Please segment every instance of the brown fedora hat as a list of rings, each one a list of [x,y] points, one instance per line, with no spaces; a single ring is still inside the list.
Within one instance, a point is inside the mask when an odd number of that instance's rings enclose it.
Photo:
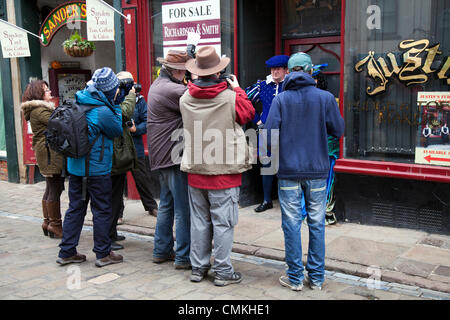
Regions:
[[[187,53],[186,51],[169,50],[167,54],[166,58],[157,58],[157,61],[163,65],[173,69],[182,70],[186,70],[185,63],[190,59],[192,59]]]
[[[193,74],[200,76],[205,76],[212,75],[219,72],[223,70],[227,67],[230,62],[230,58],[225,57],[221,59],[216,52],[215,48],[211,46],[200,47],[196,54],[196,60],[190,60],[186,62],[186,69]]]

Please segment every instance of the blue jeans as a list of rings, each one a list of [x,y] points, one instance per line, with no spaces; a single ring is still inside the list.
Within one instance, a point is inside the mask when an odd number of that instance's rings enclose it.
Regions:
[[[185,264],[190,262],[190,212],[188,192],[187,173],[181,172],[179,166],[172,167],[159,170],[159,179],[161,187],[160,199],[155,234],[155,242],[153,254],[154,258],[167,258],[173,254],[174,248],[173,229],[174,219],[176,222],[176,239],[175,264]]]
[[[301,229],[302,223],[302,195],[304,195],[308,220],[307,218],[309,230],[309,242],[308,255],[306,269],[312,283],[316,285],[321,286],[324,281],[325,267],[325,218],[327,194],[327,180],[287,180],[279,179],[279,197],[282,214],[282,228],[284,233],[285,241],[286,262],[288,266],[287,274],[291,282],[296,285],[302,283],[304,277],[303,274],[304,269],[302,259]]]

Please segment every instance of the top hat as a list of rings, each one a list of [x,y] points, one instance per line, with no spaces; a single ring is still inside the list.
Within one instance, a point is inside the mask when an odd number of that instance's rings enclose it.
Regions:
[[[220,58],[216,52],[215,48],[211,46],[202,47],[197,51],[195,60],[190,60],[186,62],[186,69],[193,74],[200,76],[206,76],[215,74],[223,70],[227,67],[230,62],[230,58],[224,57]]]

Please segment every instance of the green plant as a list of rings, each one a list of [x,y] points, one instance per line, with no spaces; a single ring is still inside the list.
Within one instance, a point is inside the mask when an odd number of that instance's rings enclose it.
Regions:
[[[67,49],[75,47],[79,47],[80,49],[84,49],[89,48],[93,50],[96,50],[94,42],[86,40],[87,39],[82,38],[80,34],[76,31],[75,32],[75,33],[71,35],[71,37],[63,42],[62,46]]]

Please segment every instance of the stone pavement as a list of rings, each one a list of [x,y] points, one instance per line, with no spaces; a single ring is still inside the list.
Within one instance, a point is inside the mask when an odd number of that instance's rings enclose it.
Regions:
[[[200,283],[189,282],[190,271],[175,270],[172,263],[154,264],[152,260],[153,241],[151,237],[125,233],[127,239],[123,242],[126,248],[120,252],[124,255],[124,263],[98,268],[94,266],[95,256],[92,250],[93,244],[91,227],[85,227],[80,239],[78,251],[87,255],[87,261],[81,264],[62,266],[55,263],[58,252],[59,240],[44,237],[40,229],[40,218],[6,213],[0,210],[0,300],[164,300],[187,301],[202,300],[206,301],[219,300],[229,305],[234,300],[394,300],[416,300],[445,299],[449,296],[440,293],[410,288],[397,285],[390,290],[376,290],[345,275],[327,272],[325,285],[323,291],[314,291],[305,287],[302,292],[297,292],[281,287],[277,279],[283,274],[284,264],[280,262],[256,257],[249,257],[234,253],[232,257],[234,268],[243,274],[243,281],[239,284],[220,288],[213,285],[213,276],[211,272],[206,279]],[[174,310],[166,310],[166,317]]]
[[[329,280],[335,280],[334,275],[345,274],[340,278],[350,283],[363,279],[379,279],[386,290],[407,290],[418,293],[420,288],[431,294],[437,291],[447,293],[444,298],[450,298],[450,243],[450,237],[412,230],[342,223],[326,228],[326,267]],[[235,230],[235,242],[233,251],[246,257],[257,257],[282,262],[284,258],[284,243],[281,227],[281,215],[279,205],[274,202],[275,208],[264,213],[255,213],[252,207],[240,209],[239,222]],[[41,217],[41,199],[46,184],[23,185],[0,182],[0,211],[26,216]],[[140,201],[126,200],[124,217],[125,223],[118,228],[123,231],[148,236],[153,236],[156,222],[155,218],[146,214]],[[303,248],[306,260],[308,242],[308,229],[305,225],[302,229]],[[67,192],[63,192],[62,211],[66,210],[68,203]],[[129,245],[127,239],[124,244],[126,248],[124,254],[128,256]],[[91,214],[86,216],[86,225],[91,225]],[[277,276],[271,280],[277,281]]]

